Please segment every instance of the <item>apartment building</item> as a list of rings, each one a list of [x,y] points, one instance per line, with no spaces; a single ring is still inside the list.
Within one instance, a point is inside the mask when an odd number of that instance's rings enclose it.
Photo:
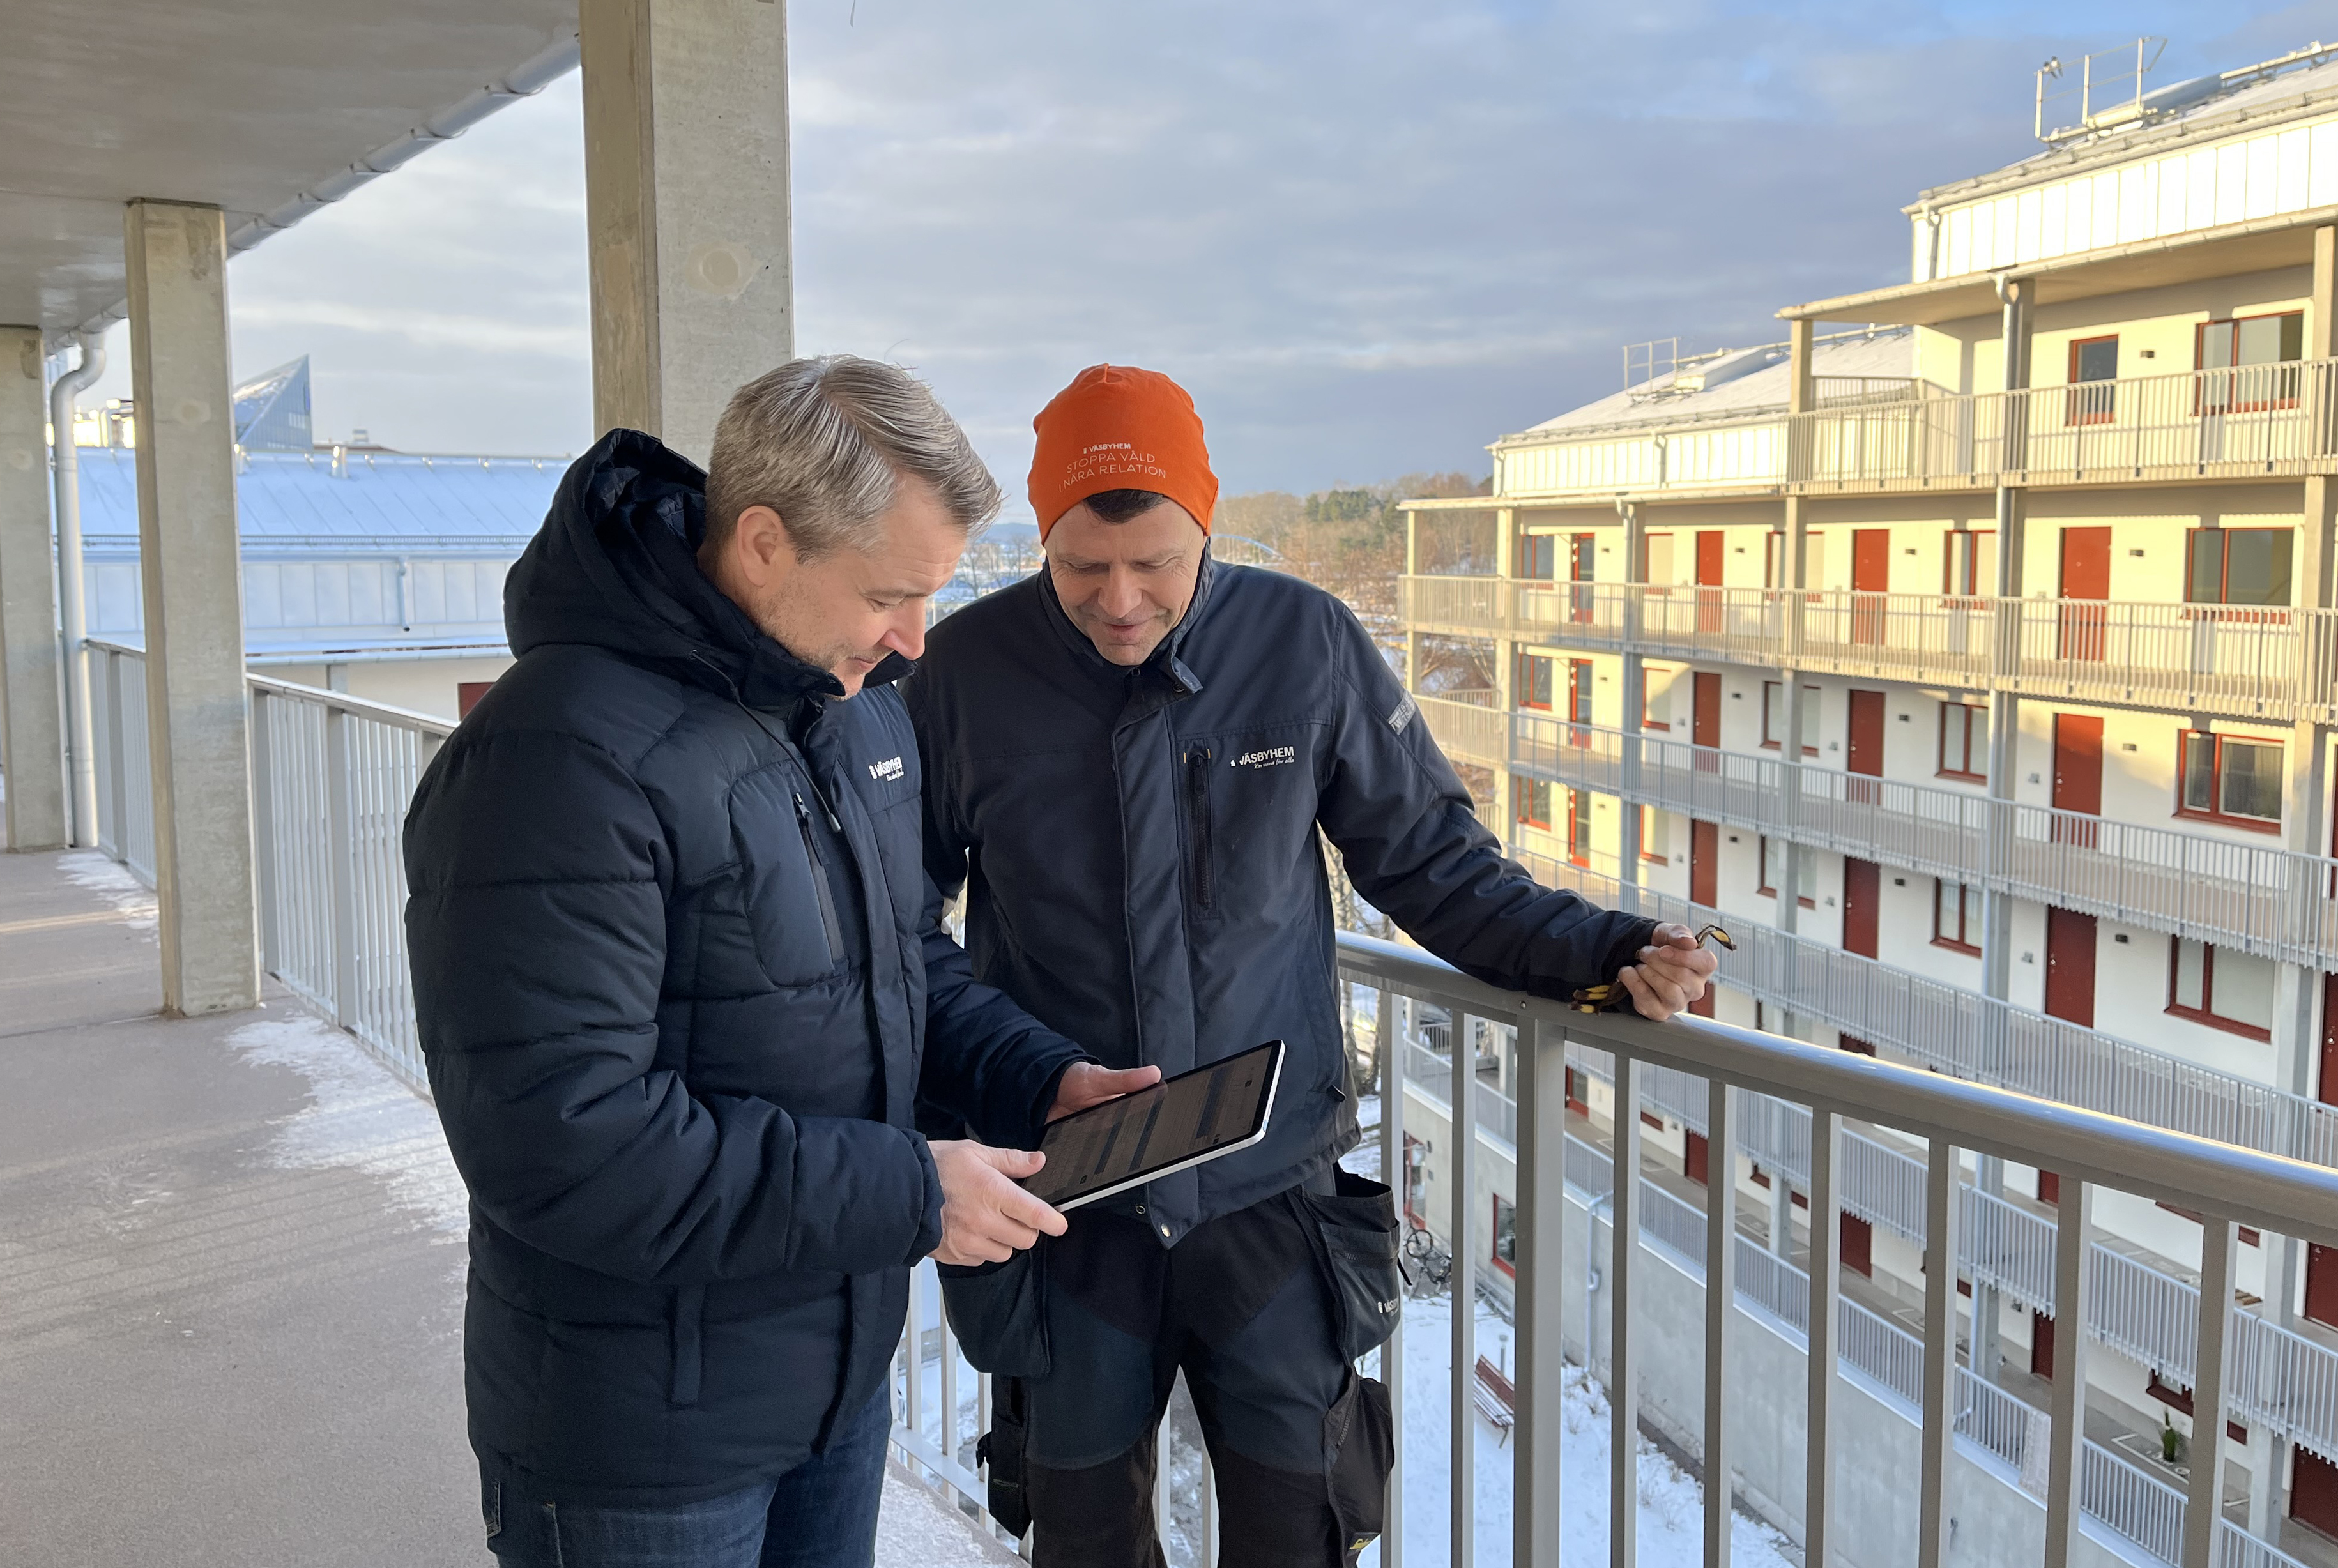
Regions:
[[[1413,502],[1405,619],[1416,672],[1434,638],[1474,648],[1484,687],[1415,691],[1449,754],[1491,775],[1495,828],[1545,878],[1735,936],[1713,1005],[1720,1016],[2328,1164],[2338,1163],[2338,904],[2331,754],[2338,697],[2332,524],[2338,516],[2338,59],[2318,48],[2123,103],[2017,165],[1922,193],[1910,207],[1911,281],[1783,309],[1783,342],[1692,357],[1645,355],[1625,390],[1494,442],[1492,497]],[[2256,1416],[2222,1441],[2233,1519],[2304,1562],[2338,1562],[2338,1253],[2245,1232],[2235,1275],[2247,1316],[2235,1373]],[[2097,1208],[2089,1417],[2145,1471],[2166,1475],[2165,1430],[2191,1464],[2188,1354],[2166,1327],[2196,1308],[2203,1233],[2186,1215],[2133,1198]],[[2037,1405],[2050,1384],[2055,1173],[1977,1159],[1964,1200],[1970,1374]],[[1920,1295],[1920,1154],[1881,1136],[1845,1188],[1845,1259],[1879,1312]],[[1749,1225],[1791,1257],[1802,1196],[1793,1126],[1754,1134],[1734,1184]],[[1676,1092],[1650,1139],[1685,1190],[1705,1185],[1701,1087]],[[1597,1141],[1606,1102],[1595,1062],[1568,1075],[1582,1138]],[[1481,1089],[1499,1101],[1512,1066],[1492,1041],[1478,1046]],[[1498,1161],[1479,1162],[1498,1225],[1511,1200]]]

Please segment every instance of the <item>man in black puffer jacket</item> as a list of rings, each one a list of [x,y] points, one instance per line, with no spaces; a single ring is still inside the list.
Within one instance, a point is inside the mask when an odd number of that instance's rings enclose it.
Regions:
[[[940,935],[920,858],[918,753],[894,681],[921,649],[926,598],[950,578],[968,529],[996,510],[997,490],[957,426],[914,378],[868,360],[796,360],[740,390],[718,428],[709,476],[643,434],[614,431],[575,464],[506,589],[509,641],[518,658],[428,769],[407,821],[408,923],[420,1037],[450,1148],[473,1196],[465,1363],[489,1546],[507,1564],[865,1565],[869,1560],[909,1267],[930,1253],[955,1264],[1002,1260],[1064,1221],[1017,1185],[1046,1118],[1154,1079],[1110,1072],[980,985]],[[918,1095],[958,1116],[982,1142],[927,1142],[912,1126]]]
[[[1336,848],[1358,892],[1427,947],[1482,981],[1552,998],[1620,977],[1643,1015],[1662,1019],[1700,996],[1715,964],[1682,928],[1598,908],[1572,892],[1542,887],[1502,855],[1401,684],[1342,603],[1292,575],[1212,564],[1206,544],[1216,485],[1193,402],[1164,376],[1105,365],[1085,371],[1040,415],[1029,489],[1047,560],[1042,572],[951,616],[906,691],[927,766],[928,865],[942,891],[964,890],[973,972],[1116,1064],[1183,1073],[1278,1038],[1288,1049],[1267,1135],[1254,1146],[1073,1213],[1068,1233],[1008,1267],[1041,1279],[1003,1308],[1006,1274],[958,1277],[947,1288],[971,1355],[1015,1377],[997,1400],[992,1474],[1016,1473],[1022,1491],[997,1504],[1032,1518],[1040,1568],[1156,1568],[1152,1436],[1178,1372],[1185,1374],[1215,1468],[1226,1568],[1331,1568],[1377,1533],[1386,1455],[1350,1361],[1386,1337],[1395,1312],[1394,1216],[1387,1192],[1333,1170],[1359,1138],[1342,1045],[1323,840]],[[1333,1262],[1366,1255],[1333,1234],[1381,1237],[1388,1250],[1378,1281]]]

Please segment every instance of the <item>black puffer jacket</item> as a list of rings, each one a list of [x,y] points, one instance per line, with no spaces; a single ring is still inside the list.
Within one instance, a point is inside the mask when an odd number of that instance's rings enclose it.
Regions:
[[[1151,1184],[1140,1198],[1154,1233],[1172,1244],[1194,1226],[1316,1175],[1355,1142],[1334,985],[1334,929],[1317,825],[1341,853],[1357,891],[1432,952],[1491,984],[1561,998],[1634,961],[1655,922],[1599,909],[1572,892],[1541,887],[1501,852],[1400,683],[1345,604],[1302,580],[1205,561],[1194,602],[1150,662],[1133,671],[1106,663],[1064,614],[1046,571],[954,614],[937,627],[906,694],[925,758],[928,870],[947,893],[967,887],[967,953],[977,975],[1118,1067],[1154,1063],[1171,1076],[1279,1037],[1290,1046],[1268,1138],[1251,1149]]]
[[[726,1492],[798,1463],[876,1391],[901,1330],[908,1267],[937,1244],[940,1198],[931,1158],[911,1119],[920,1091],[996,1142],[1031,1146],[1063,1068],[1082,1054],[946,963],[928,998],[928,961],[948,959],[919,860],[919,760],[889,661],[856,699],[762,634],[697,572],[703,475],[649,437],[620,430],[575,463],[506,590],[515,664],[464,723],[427,773],[407,821],[408,925],[421,1039],[449,1145],[473,1195],[466,1374],[474,1446],[533,1475],[556,1498],[679,1501]]]

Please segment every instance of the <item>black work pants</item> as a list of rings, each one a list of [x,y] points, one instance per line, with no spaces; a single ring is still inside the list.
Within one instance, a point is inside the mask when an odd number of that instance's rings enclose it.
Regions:
[[[1074,1212],[1067,1235],[1050,1243],[1046,1310],[1053,1366],[1046,1377],[1026,1381],[1027,1498],[1040,1568],[1162,1568],[1152,1508],[1156,1433],[1179,1370],[1184,1371],[1214,1470],[1224,1568],[1331,1568],[1346,1558],[1327,1487],[1326,1416],[1352,1375],[1340,1350],[1332,1301],[1308,1232],[1303,1197],[1294,1190],[1200,1226],[1165,1250],[1142,1220],[1091,1210]]]

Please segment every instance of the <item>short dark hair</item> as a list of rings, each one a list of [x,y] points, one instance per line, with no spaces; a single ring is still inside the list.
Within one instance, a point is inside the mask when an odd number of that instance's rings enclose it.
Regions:
[[[1108,524],[1123,523],[1143,514],[1167,502],[1169,498],[1158,493],[1141,489],[1125,488],[1102,492],[1086,498],[1085,504],[1100,521]]]

